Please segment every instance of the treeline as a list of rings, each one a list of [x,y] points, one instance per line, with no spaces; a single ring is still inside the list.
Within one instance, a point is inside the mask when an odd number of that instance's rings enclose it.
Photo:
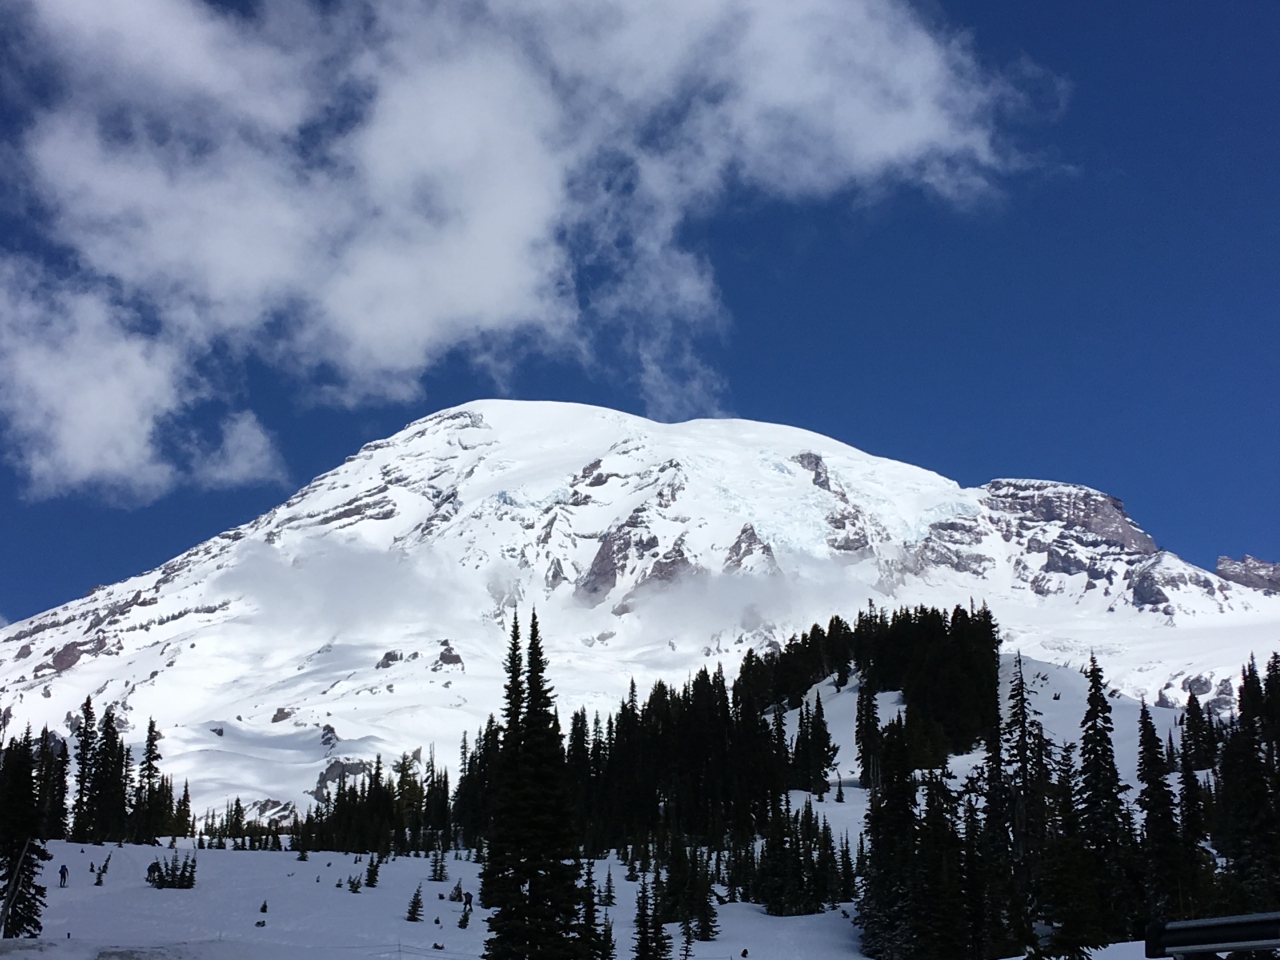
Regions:
[[[43,863],[52,858],[43,845],[45,840],[63,835],[66,817],[66,775],[68,760],[65,744],[44,730],[36,740],[28,727],[21,737],[13,737],[0,754],[0,882],[3,886],[3,902],[9,904],[3,930],[3,938],[38,936],[43,928],[40,919],[45,903],[46,888],[38,882]]]
[[[653,878],[648,910],[657,923],[698,920],[695,931],[704,937],[714,925],[713,883],[727,889],[727,899],[762,902],[772,914],[814,912],[848,897],[852,890],[852,859],[846,837],[840,847],[828,826],[808,805],[793,813],[786,792],[794,787],[826,793],[827,774],[836,757],[820,699],[801,710],[796,736],[789,737],[784,727],[784,709],[739,680],[729,689],[722,671],[702,670],[679,690],[659,681],[641,704],[633,687],[614,715],[590,718],[583,709],[572,714],[559,778],[566,798],[558,813],[570,832],[576,854],[595,859],[615,850],[633,879],[642,874]],[[491,720],[464,757],[453,804],[453,818],[461,843],[486,855],[486,845],[504,822],[498,807],[511,774],[504,760],[509,724]],[[840,872],[840,849],[844,849],[847,871]],[[562,740],[557,721],[553,739]]]
[[[72,758],[65,741],[45,730],[36,738],[28,727],[20,737],[12,737],[0,756],[0,901],[9,903],[3,931],[4,938],[39,936],[46,889],[39,881],[42,864],[52,858],[44,846],[47,840],[64,839],[80,842],[128,842],[155,843],[158,837],[194,834],[187,788],[178,802],[174,800],[172,781],[159,773],[159,734],[153,720],[149,724],[142,762],[135,767],[131,751],[123,742],[111,707],[98,723],[90,697],[86,699],[73,732],[76,740],[74,790],[69,790]]]
[[[70,814],[69,839],[76,842],[120,842],[153,843],[161,836],[191,836],[196,834],[188,787],[184,782],[182,794],[175,800],[173,781],[161,774],[158,764],[162,757],[159,751],[160,735],[153,719],[149,721],[141,761],[135,766],[131,748],[125,745],[118,728],[113,707],[108,707],[99,723],[90,697],[86,698],[74,728],[75,789]],[[65,836],[60,832],[51,836]]]
[[[1244,670],[1239,715],[1223,723],[1205,715],[1192,694],[1177,744],[1161,740],[1145,703],[1139,715],[1138,793],[1129,799],[1115,764],[1110,697],[1096,659],[1088,667],[1088,697],[1078,743],[1054,743],[1045,733],[1036,708],[1037,678],[1027,679],[1017,658],[1002,725],[987,741],[984,762],[960,785],[943,764],[930,770],[916,766],[911,738],[901,717],[863,728],[875,734],[862,749],[875,751],[869,811],[858,857],[857,901],[864,953],[879,960],[927,960],[957,957],[990,958],[1018,955],[1079,958],[1108,943],[1141,938],[1149,921],[1280,909],[1280,657],[1272,657],[1264,683],[1252,661]]]
[[[733,689],[754,703],[799,708],[806,693],[819,681],[832,676],[837,690],[842,689],[856,672],[860,695],[866,702],[880,692],[895,691],[901,694],[911,755],[919,767],[939,764],[947,755],[966,752],[998,726],[999,636],[993,616],[985,605],[975,610],[957,606],[950,612],[922,606],[889,612],[872,606],[858,614],[852,627],[836,616],[825,630],[816,625],[779,651],[760,658],[748,650]],[[864,701],[859,707],[860,717],[867,707]]]
[[[349,779],[343,775],[333,791],[324,793],[318,806],[302,816],[295,815],[289,829],[294,850],[317,849],[372,852],[384,856],[427,852],[450,848],[454,844],[448,772],[437,766],[431,754],[424,767],[410,754],[404,754],[386,771],[379,756],[368,776]],[[221,824],[209,824],[207,832],[224,840],[245,834],[224,830],[226,817]]]

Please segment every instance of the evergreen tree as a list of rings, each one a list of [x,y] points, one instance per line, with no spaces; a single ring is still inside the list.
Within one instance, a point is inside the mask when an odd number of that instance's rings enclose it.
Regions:
[[[862,931],[862,949],[865,954],[878,960],[912,960],[912,868],[914,864],[914,837],[917,784],[911,768],[910,749],[903,722],[895,717],[883,730],[881,759],[878,784],[871,790],[864,833],[868,846],[857,897],[858,916]]]
[[[881,747],[881,732],[877,712],[874,690],[864,678],[859,684],[855,723],[855,738],[859,753],[860,785],[870,790],[878,783],[879,763]]]
[[[97,805],[93,787],[93,776],[97,763],[97,721],[91,698],[86,696],[75,733],[77,740],[74,760],[76,765],[75,792],[72,814],[72,841],[84,842],[90,839],[96,820]]]
[[[189,836],[195,833],[193,822],[188,781],[184,780],[184,786],[182,796],[175,806],[171,823],[168,830],[173,836]]]
[[[616,895],[614,885],[612,880],[611,865],[607,869],[605,882],[600,899],[600,905],[607,908],[612,907],[616,905]]]
[[[89,827],[89,838],[97,841],[123,839],[127,832],[128,810],[131,771],[129,751],[120,737],[115,718],[114,707],[108,707],[103,716],[89,780],[89,788],[92,798],[93,821]]]
[[[649,915],[651,931],[650,938],[652,945],[654,960],[671,960],[672,954],[672,939],[665,929],[663,912],[658,908],[664,897],[664,884],[660,873],[655,870],[654,876],[652,908]]]
[[[29,727],[21,739],[12,739],[0,759],[0,878],[3,882],[3,902],[9,906],[4,921],[3,938],[38,937],[43,927],[40,919],[45,903],[45,887],[37,882],[42,863],[51,859],[39,836],[40,822],[32,738]]]
[[[1036,943],[1033,925],[1040,909],[1036,879],[1046,840],[1048,825],[1047,799],[1051,772],[1050,747],[1032,700],[1035,690],[1026,682],[1021,655],[1016,655],[1007,703],[1008,707],[1001,734],[1002,748],[1001,799],[990,813],[1000,812],[1005,819],[997,825],[1002,834],[1002,853],[1007,856],[1011,901],[1005,923],[1009,938],[1021,949],[1032,949]]]
[[[1048,927],[1048,935],[1033,949],[1032,956],[1070,960],[1088,960],[1092,950],[1106,944],[1108,939],[1100,921],[1102,913],[1098,899],[1099,889],[1090,876],[1093,860],[1083,841],[1076,805],[1078,782],[1074,761],[1074,744],[1068,744],[1059,752],[1055,779],[1049,799],[1049,834],[1039,878],[1042,923]]]
[[[1273,794],[1274,770],[1270,769],[1262,746],[1258,720],[1259,711],[1252,706],[1245,710],[1249,676],[1246,670],[1246,683],[1241,686],[1241,713],[1237,723],[1228,733],[1222,745],[1219,768],[1220,787],[1215,792],[1215,829],[1212,837],[1219,854],[1227,858],[1229,887],[1226,892],[1231,912],[1248,913],[1280,909],[1280,826]]]
[[[606,915],[603,921],[602,930],[602,943],[600,955],[600,960],[616,960],[617,954],[616,941],[613,934],[613,929],[612,920]]]
[[[647,874],[642,874],[635,902],[633,945],[633,960],[657,960],[658,956],[653,939],[652,907],[650,897],[650,889]]]
[[[1102,927],[1110,940],[1124,938],[1129,932],[1134,911],[1131,893],[1127,883],[1133,837],[1127,828],[1122,798],[1123,786],[1116,766],[1112,735],[1111,709],[1101,668],[1092,655],[1087,675],[1089,684],[1086,711],[1081,722],[1079,807],[1080,828],[1086,847],[1092,854],[1093,868],[1090,875],[1097,886],[1097,899],[1101,907]]]
[[[513,934],[524,924],[516,915],[521,896],[520,881],[516,871],[518,834],[521,727],[524,699],[523,660],[518,614],[514,616],[505,667],[507,676],[504,692],[504,718],[493,778],[493,808],[484,865],[480,873],[480,903],[486,907],[506,906],[506,913],[502,923],[509,924]]]
[[[1178,874],[1182,881],[1179,897],[1178,917],[1185,918],[1201,915],[1213,900],[1215,864],[1212,856],[1201,843],[1206,837],[1206,823],[1201,780],[1191,761],[1193,753],[1187,728],[1184,722],[1181,738],[1182,753],[1179,768],[1179,817],[1181,862]]]
[[[917,829],[917,843],[911,887],[911,956],[916,960],[951,960],[956,956],[960,931],[965,930],[965,906],[963,885],[962,846],[957,827],[957,811],[955,797],[944,779],[945,772],[929,774],[924,781],[924,803]]]
[[[826,794],[828,787],[828,773],[835,762],[839,747],[832,742],[825,718],[820,690],[815,696],[815,702],[809,726],[808,782],[805,788],[814,793],[821,799]]]
[[[504,774],[511,782],[501,786],[494,826],[505,819],[503,830],[494,829],[487,862],[490,902],[496,909],[488,920],[491,934],[484,951],[488,960],[558,960],[577,957],[584,948],[578,934],[578,913],[582,900],[573,825],[566,813],[570,808],[563,740],[554,708],[554,696],[546,676],[547,661],[542,648],[536,613],[531,619],[523,686],[509,677],[506,738],[515,742],[504,745]],[[516,656],[508,656],[509,669],[518,668],[518,634],[512,631]]]
[[[1146,882],[1146,916],[1152,919],[1167,919],[1179,915],[1184,906],[1181,895],[1185,880],[1181,875],[1183,862],[1181,843],[1174,810],[1174,798],[1167,780],[1169,773],[1164,749],[1147,707],[1143,701],[1139,719],[1139,753],[1137,774],[1141,787],[1136,803],[1144,815],[1142,833],[1143,874]]]
[[[134,837],[143,843],[153,840],[164,830],[171,818],[172,795],[170,790],[166,796],[165,783],[160,773],[159,762],[162,758],[159,749],[160,734],[152,717],[148,725],[142,761],[139,767],[133,806],[135,822]]]
[[[422,885],[419,883],[409,903],[406,916],[406,920],[410,922],[423,922],[423,908]]]
[[[37,743],[36,774],[37,782],[37,803],[39,811],[39,826],[37,834],[41,839],[63,839],[66,835],[68,811],[67,806],[67,779],[70,760],[65,742],[51,734],[46,726],[42,732]]]
[[[1213,726],[1210,720],[1204,714],[1196,694],[1189,691],[1183,722],[1183,729],[1187,742],[1184,751],[1184,763],[1190,763],[1192,770],[1205,770],[1212,766],[1215,758],[1216,746]]]
[[[583,947],[582,956],[588,960],[599,960],[603,952],[603,933],[597,908],[596,891],[594,880],[594,862],[588,859],[586,866],[578,937]]]

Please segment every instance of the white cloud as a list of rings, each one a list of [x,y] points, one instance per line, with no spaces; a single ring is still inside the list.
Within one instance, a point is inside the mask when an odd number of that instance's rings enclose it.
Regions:
[[[723,322],[710,267],[678,244],[682,223],[707,213],[732,182],[788,199],[815,199],[908,182],[952,198],[973,195],[1005,164],[994,121],[1008,93],[957,40],[930,29],[900,0],[495,0],[462,6],[394,0],[321,9],[305,0],[265,0],[256,19],[220,15],[198,0],[27,0],[33,46],[57,68],[60,95],[35,113],[8,177],[46,210],[46,239],[74,253],[75,270],[54,272],[10,256],[3,271],[0,358],[9,379],[0,396],[13,445],[37,493],[99,485],[151,498],[180,481],[227,484],[282,476],[281,464],[252,413],[228,420],[223,452],[205,457],[172,452],[162,436],[226,390],[200,373],[209,358],[256,355],[306,384],[320,370],[338,402],[414,397],[423,371],[450,349],[473,347],[494,360],[513,338],[588,359],[599,336],[622,344],[634,361],[635,385],[658,416],[714,411],[720,381],[699,359],[691,342]],[[580,267],[601,278],[583,289],[574,282]]]
[[[193,466],[193,477],[199,485],[206,488],[225,488],[266,481],[282,483],[286,482],[286,470],[281,456],[255,415],[249,411],[242,411],[225,418],[221,428],[221,443],[212,453],[195,456]]]

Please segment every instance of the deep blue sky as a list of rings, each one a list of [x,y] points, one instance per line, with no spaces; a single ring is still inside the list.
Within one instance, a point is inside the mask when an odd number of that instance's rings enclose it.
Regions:
[[[728,384],[723,406],[735,415],[810,428],[873,453],[922,465],[969,485],[1006,475],[1082,482],[1116,495],[1160,545],[1209,568],[1220,553],[1280,560],[1280,395],[1280,5],[1135,3],[1090,7],[949,1],[928,9],[951,25],[965,27],[983,64],[1005,70],[1025,59],[1071,84],[1061,115],[1029,115],[1005,127],[1029,162],[998,181],[1000,195],[964,209],[905,188],[869,206],[844,196],[821,204],[789,205],[742,192],[687,229],[687,241],[712,263],[731,323],[723,338],[702,341],[703,356]],[[87,493],[32,501],[14,468],[0,469],[0,615],[16,620],[148,567],[283,500],[291,488],[272,485],[209,494],[184,487],[148,506],[122,509]],[[251,369],[245,390],[260,420],[279,442],[294,486],[341,461],[359,446],[435,409],[499,391],[457,354],[426,377],[424,402],[343,411],[305,404],[264,369]],[[625,377],[534,359],[514,372],[510,396],[585,401],[643,413],[643,404]]]

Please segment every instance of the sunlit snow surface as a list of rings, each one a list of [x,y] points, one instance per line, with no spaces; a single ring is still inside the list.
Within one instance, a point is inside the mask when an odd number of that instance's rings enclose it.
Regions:
[[[351,894],[344,885],[348,875],[364,875],[367,862],[355,863],[354,855],[314,852],[302,863],[291,853],[198,850],[197,887],[192,890],[152,890],[142,879],[153,857],[172,856],[166,848],[98,846],[54,842],[45,880],[50,885],[42,942],[0,944],[0,952],[73,960],[188,958],[192,960],[246,960],[417,956],[478,958],[487,932],[484,910],[476,909],[466,930],[456,927],[462,907],[443,898],[457,881],[474,894],[478,890],[476,864],[448,859],[449,881],[432,883],[427,858],[399,858],[382,866],[378,887]],[[815,916],[769,918],[758,905],[737,903],[719,907],[720,936],[714,942],[694,944],[693,956],[699,960],[737,960],[745,947],[751,960],[857,960],[857,931],[840,911],[854,912],[850,904]],[[830,822],[837,838],[847,833],[855,846],[866,808],[866,793],[856,786],[853,722],[857,693],[853,685],[838,691],[828,679],[808,693],[811,704],[819,692],[839,750],[837,765],[845,786],[846,802],[835,804],[832,793],[813,809]],[[1088,685],[1078,671],[1026,660],[1023,671],[1049,735],[1059,741],[1077,739]],[[611,869],[619,903],[610,911],[620,956],[630,955],[636,885],[625,880],[626,866],[612,859],[595,863],[595,879],[600,886]],[[1111,698],[1118,765],[1125,780],[1135,780],[1138,702],[1119,694]],[[1123,944],[1096,952],[1097,960],[1135,960],[1143,955],[1142,944]],[[417,884],[423,885],[426,923],[411,924],[402,919]],[[1178,710],[1156,707],[1153,717],[1162,736],[1174,725]],[[108,853],[112,859],[102,887],[93,887],[89,863],[99,866]],[[897,695],[888,692],[877,699],[882,722],[898,708]],[[56,888],[57,868],[66,863],[72,879],[67,890]],[[951,764],[958,782],[976,758],[958,758]],[[1002,697],[1006,695],[1014,658],[1002,659]],[[806,802],[807,795],[796,790],[789,795],[794,809]],[[798,710],[787,715],[787,727],[794,734]],[[678,948],[679,930],[673,923],[668,929]],[[137,952],[102,953],[120,947]],[[182,840],[180,850],[190,850],[191,840]]]
[[[401,858],[382,865],[378,888],[354,894],[335,884],[366,868],[351,855],[317,853],[302,864],[291,853],[200,851],[197,885],[193,890],[152,890],[141,879],[153,856],[169,851],[138,847],[96,847],[54,843],[50,872],[63,862],[72,870],[68,889],[50,888],[41,941],[3,941],[0,956],[77,960],[355,960],[367,957],[479,958],[487,932],[486,911],[476,908],[466,930],[457,928],[462,905],[439,899],[459,880],[473,894],[478,890],[475,863],[449,860],[450,880],[431,883],[428,859]],[[700,960],[738,960],[744,947],[752,960],[858,960],[856,928],[836,910],[807,917],[769,918],[759,906],[739,903],[719,907],[720,934],[715,941],[694,944],[692,956]],[[625,866],[610,860],[618,902],[610,912],[620,957],[631,955],[636,884],[624,880]],[[1095,953],[1097,960],[1134,960],[1143,956],[1142,944],[1124,944]],[[422,883],[426,922],[410,923],[403,918],[417,884]],[[108,851],[113,857],[102,887],[93,887],[88,864],[98,864]],[[667,926],[679,954],[679,926]],[[596,862],[596,878],[602,878],[609,863]],[[264,900],[269,912],[259,912]]]
[[[438,413],[366,448],[261,518],[200,545],[166,565],[0,631],[0,705],[13,719],[64,732],[87,694],[102,709],[113,703],[136,743],[153,715],[162,727],[165,771],[190,781],[198,810],[230,796],[306,803],[322,772],[422,747],[455,769],[459,739],[499,706],[502,656],[513,613],[539,612],[561,709],[612,710],[634,676],[643,696],[654,679],[681,682],[698,668],[722,663],[731,679],[747,647],[763,649],[836,612],[851,619],[865,605],[989,603],[1012,650],[1076,668],[1095,652],[1118,690],[1183,703],[1189,685],[1215,696],[1253,650],[1261,657],[1280,645],[1280,598],[1223,581],[1161,551],[1101,493],[1072,485],[1009,481],[968,489],[926,470],[872,456],[805,430],[737,420],[660,424],[622,413],[572,404],[484,400]]]

